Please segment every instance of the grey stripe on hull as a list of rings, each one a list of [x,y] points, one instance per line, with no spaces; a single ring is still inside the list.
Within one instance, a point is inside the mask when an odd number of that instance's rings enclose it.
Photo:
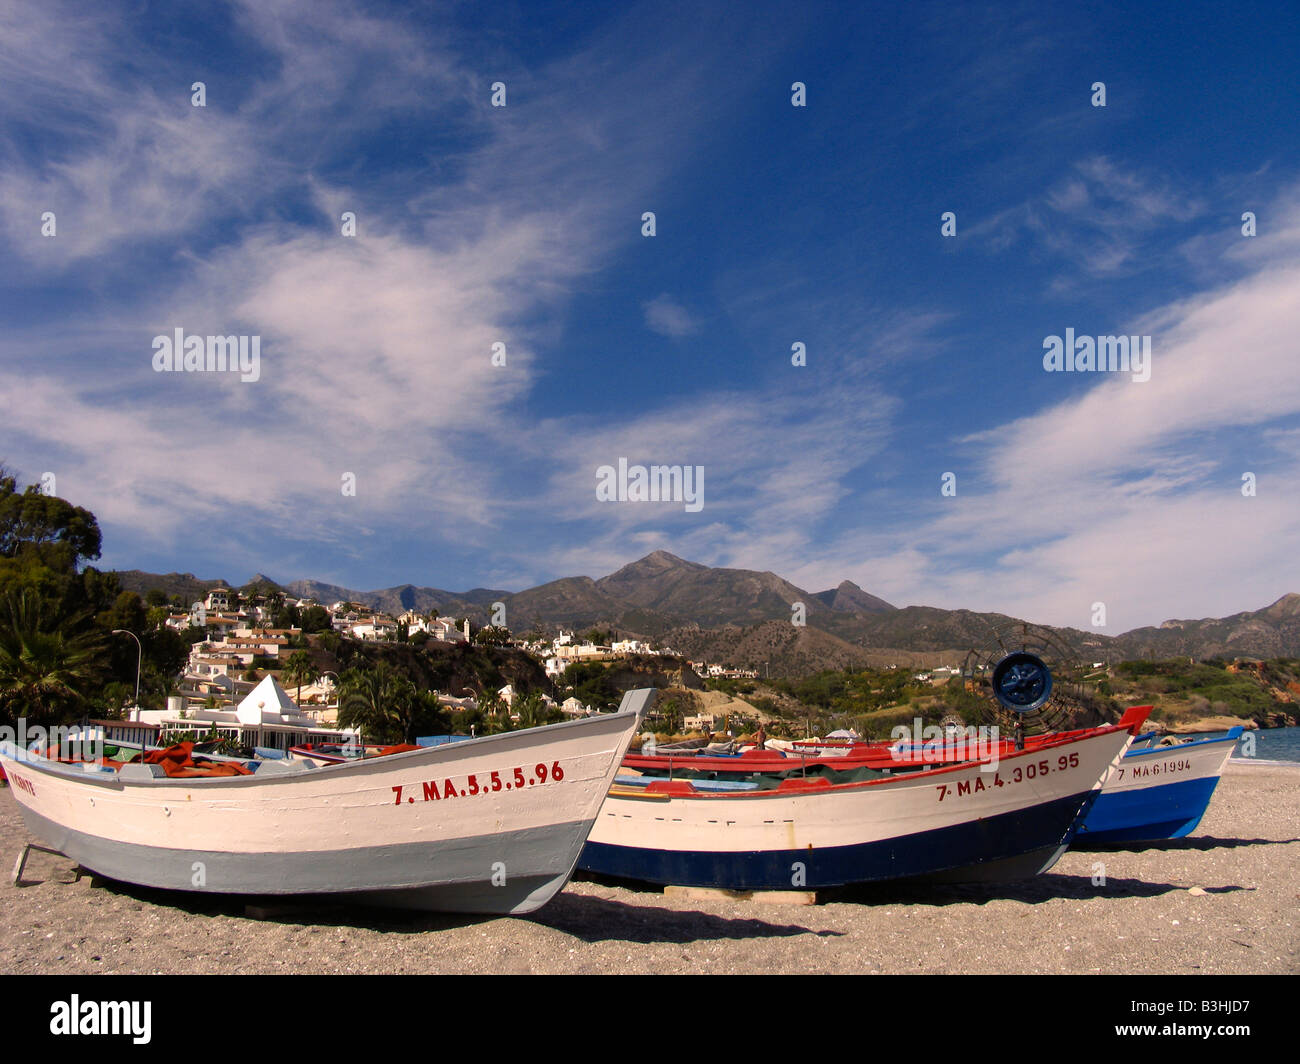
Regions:
[[[592,825],[592,820],[437,842],[420,842],[332,851],[250,854],[164,848],[112,841],[63,827],[23,807],[27,830],[81,865],[105,877],[142,886],[202,893],[265,895],[356,894],[357,900],[441,911],[495,913],[528,912],[542,905],[567,882]]]

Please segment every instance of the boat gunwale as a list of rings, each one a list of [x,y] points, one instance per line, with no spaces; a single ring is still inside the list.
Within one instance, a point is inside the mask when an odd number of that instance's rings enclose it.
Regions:
[[[696,791],[692,793],[669,793],[620,790],[616,793],[611,788],[611,796],[619,798],[636,798],[645,800],[700,799],[739,799],[809,797],[815,795],[821,797],[872,787],[895,785],[920,779],[930,779],[943,774],[983,767],[994,762],[990,757],[977,761],[969,761],[870,780],[835,783],[812,790],[780,790],[776,788],[756,791]],[[1052,741],[996,759],[999,764],[1025,756],[1036,757],[1044,751],[1129,730],[1127,726],[1117,724],[1100,727],[1091,733]],[[1107,768],[1091,789],[1100,789],[1107,773]],[[1123,757],[1123,751],[1118,751],[1116,757]]]
[[[484,736],[376,757],[334,763],[260,777],[256,771],[249,775],[134,778],[123,779],[118,772],[87,771],[80,766],[97,762],[60,762],[22,748],[11,742],[0,742],[0,757],[35,773],[81,784],[114,790],[201,786],[206,787],[241,787],[292,784],[325,778],[334,778],[345,773],[367,775],[387,773],[394,766],[408,767],[412,759],[434,763],[452,759],[449,750],[461,752],[476,745],[509,745],[509,740],[548,729],[561,730],[588,728],[594,730],[597,725],[623,721],[629,716],[642,716],[640,709],[627,709],[607,714]],[[239,761],[243,759],[216,758]]]
[[[1125,753],[1124,759],[1132,758],[1147,757],[1154,755],[1166,755],[1181,752],[1194,747],[1203,747],[1216,744],[1237,743],[1244,732],[1244,726],[1237,725],[1231,729],[1236,735],[1230,734],[1224,737],[1191,740],[1187,742],[1169,746],[1160,746],[1143,749],[1131,749]]]

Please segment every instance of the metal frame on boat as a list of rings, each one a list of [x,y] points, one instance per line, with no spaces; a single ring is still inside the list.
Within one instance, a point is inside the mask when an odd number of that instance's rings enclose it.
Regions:
[[[159,778],[157,765],[129,764],[114,772],[94,763],[61,763],[4,743],[0,755],[30,833],[84,867],[109,878],[149,887],[231,894],[346,894],[363,901],[444,911],[523,914],[542,906],[566,883],[637,725],[654,700],[654,690],[627,692],[617,713],[325,767],[299,762],[261,761],[252,775],[199,778]]]

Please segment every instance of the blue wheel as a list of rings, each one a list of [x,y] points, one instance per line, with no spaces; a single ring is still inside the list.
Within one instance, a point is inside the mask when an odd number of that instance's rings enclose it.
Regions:
[[[1022,651],[1009,654],[1002,658],[994,668],[992,676],[992,687],[998,702],[1007,709],[1020,714],[1030,713],[1042,707],[1049,700],[1052,688],[1051,672],[1045,663],[1035,655]]]

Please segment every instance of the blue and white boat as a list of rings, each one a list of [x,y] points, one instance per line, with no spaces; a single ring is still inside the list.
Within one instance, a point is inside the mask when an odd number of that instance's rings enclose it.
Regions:
[[[1186,837],[1199,825],[1227,762],[1244,730],[1237,725],[1223,738],[1196,740],[1173,746],[1143,746],[1155,737],[1142,736],[1135,740],[1111,774],[1076,835],[1075,848],[1095,843],[1121,843]]]

